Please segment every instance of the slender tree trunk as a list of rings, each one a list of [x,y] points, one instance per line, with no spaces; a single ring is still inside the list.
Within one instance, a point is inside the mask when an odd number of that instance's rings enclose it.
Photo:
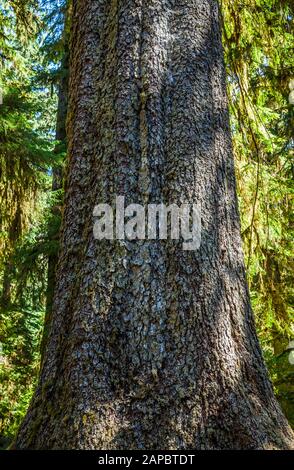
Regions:
[[[7,309],[11,303],[11,275],[13,268],[13,266],[11,260],[11,255],[12,254],[8,255],[8,260],[5,262],[4,267],[1,298],[0,301],[0,306],[4,308],[5,309]]]
[[[68,19],[66,17],[65,21],[64,44],[64,55],[62,63],[61,78],[59,83],[58,104],[56,130],[56,140],[59,142],[55,149],[56,154],[57,154],[66,149],[66,123],[68,104],[68,86],[69,76],[68,72],[69,64],[69,49],[67,29],[67,23]],[[46,311],[41,349],[43,356],[48,337],[50,327],[52,318],[52,311],[55,287],[56,285],[56,270],[58,262],[58,253],[51,253],[48,259],[48,267],[46,305]],[[63,185],[63,165],[54,167],[52,181],[52,191],[54,192],[62,189]],[[52,208],[52,213],[53,217],[60,216],[60,206],[62,205],[62,201],[60,199],[60,204]],[[58,227],[56,232],[51,233],[52,241],[59,240],[59,232]]]
[[[16,448],[75,449],[246,449],[289,448],[293,442],[293,435],[276,401],[263,361],[255,330],[246,282],[241,244],[218,8],[216,0],[75,0],[73,16],[69,129],[69,166],[61,252],[51,331],[38,389],[16,439]],[[100,202],[113,204],[116,195],[126,195],[126,203],[202,203],[202,244],[197,252],[183,252],[182,244],[171,241],[94,241],[92,210]]]

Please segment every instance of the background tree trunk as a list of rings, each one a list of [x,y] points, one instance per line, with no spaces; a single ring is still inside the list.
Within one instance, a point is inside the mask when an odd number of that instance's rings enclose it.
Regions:
[[[66,140],[66,122],[68,105],[69,59],[69,52],[68,35],[66,30],[67,18],[65,20],[64,45],[64,54],[61,67],[61,77],[59,83],[57,116],[56,129],[56,139],[58,143],[55,149],[56,154],[66,150],[67,143]],[[49,332],[52,319],[52,313],[54,294],[56,283],[56,272],[58,261],[58,253],[51,253],[48,258],[47,292],[46,293],[46,310],[41,348],[42,357],[43,356],[47,342]],[[54,192],[63,189],[63,166],[61,163],[60,166],[54,166],[52,178],[52,191]],[[52,209],[52,216],[61,217],[62,197],[60,197],[58,203]],[[59,240],[59,234],[60,227],[53,227],[57,229],[48,234],[51,238],[51,241]]]
[[[70,108],[68,133],[69,147],[69,165],[61,252],[51,331],[38,389],[16,440],[16,448],[135,449],[212,449],[289,448],[293,442],[293,435],[274,397],[257,340],[245,277],[236,195],[218,7],[215,0],[98,0],[76,0],[74,4],[71,55]],[[191,203],[200,201],[202,210],[202,245],[198,252],[183,252],[181,243],[169,241],[99,242],[94,241],[92,211],[97,203],[114,203],[115,195],[126,195],[126,203]]]

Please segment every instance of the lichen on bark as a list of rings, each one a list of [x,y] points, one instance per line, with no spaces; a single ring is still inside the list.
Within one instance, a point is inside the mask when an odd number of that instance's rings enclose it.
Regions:
[[[246,281],[241,243],[218,6],[215,0],[76,0],[74,4],[71,49],[70,107],[68,122],[69,158],[61,249],[51,329],[39,384],[30,408],[16,439],[15,448],[70,449],[287,449],[293,445],[293,435],[276,401],[263,361],[255,330]],[[202,244],[197,252],[183,252],[181,243],[173,241],[96,241],[93,236],[93,208],[99,202],[114,204],[116,194],[126,196],[126,203],[200,203],[202,215]]]

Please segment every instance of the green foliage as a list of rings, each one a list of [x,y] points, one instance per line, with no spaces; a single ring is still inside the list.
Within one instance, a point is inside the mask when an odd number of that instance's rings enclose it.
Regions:
[[[31,11],[35,2],[6,1],[0,11],[4,17],[3,36],[0,40],[0,49],[2,60],[0,71],[0,87],[3,97],[3,103],[0,107],[0,205],[0,227],[1,231],[0,246],[2,256],[1,262],[7,261],[14,244],[29,226],[36,210],[39,192],[44,190],[51,183],[47,173],[52,164],[52,143],[49,139],[50,126],[54,128],[52,117],[55,113],[56,103],[41,84],[37,87],[35,65],[42,59],[37,46],[37,37],[34,33],[37,27],[37,16]],[[26,31],[25,39],[21,40],[20,31]]]
[[[0,107],[0,347],[0,441],[0,447],[12,438],[18,425],[26,410],[33,391],[39,368],[41,332],[43,328],[46,297],[47,264],[50,254],[57,251],[57,242],[49,239],[54,223],[59,225],[59,216],[53,223],[50,208],[54,202],[51,193],[51,175],[53,166],[59,164],[63,156],[54,151],[54,134],[57,96],[40,77],[40,64],[46,63],[44,52],[40,48],[40,27],[42,23],[37,2],[23,1],[0,2],[0,86],[3,96],[3,103]]]
[[[21,420],[29,404],[33,391],[39,367],[39,344],[42,330],[43,320],[43,313],[35,310],[16,310],[10,308],[8,312],[2,311],[0,317],[0,341],[4,340],[2,350],[0,353],[0,394],[1,398],[0,405],[0,448],[12,439]]]
[[[277,395],[289,420],[294,426],[294,382],[293,369],[283,352],[294,335],[293,312],[293,182],[293,142],[294,108],[288,101],[290,91],[289,85],[294,76],[293,45],[293,1],[262,0],[254,1],[226,0],[223,4],[224,26],[224,41],[228,74],[228,84],[237,173],[244,246],[247,263],[247,272],[252,300],[259,336]]]

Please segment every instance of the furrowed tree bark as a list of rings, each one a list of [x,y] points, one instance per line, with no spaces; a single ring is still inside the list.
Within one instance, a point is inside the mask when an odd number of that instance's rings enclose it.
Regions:
[[[17,436],[15,448],[22,449],[287,449],[293,445],[293,435],[276,401],[263,361],[255,330],[246,281],[241,243],[218,6],[215,0],[75,0],[74,5],[71,53],[70,108],[68,125],[69,163],[63,231],[51,330],[39,384],[30,408]],[[126,196],[126,203],[200,203],[202,215],[202,242],[199,251],[186,253],[176,241],[94,241],[92,210],[97,203],[114,203],[116,195]]]

